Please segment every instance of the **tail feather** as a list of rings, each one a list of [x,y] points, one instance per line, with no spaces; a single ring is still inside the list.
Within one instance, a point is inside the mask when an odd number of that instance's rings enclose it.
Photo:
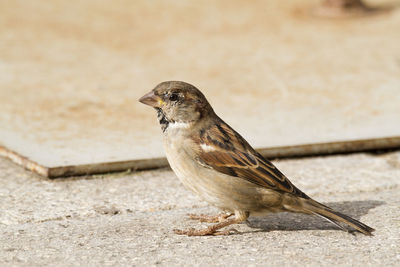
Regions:
[[[324,218],[333,223],[343,230],[348,231],[338,224],[340,222],[344,223],[364,234],[371,236],[373,231],[376,230],[372,228],[363,223],[348,216],[339,212],[335,211],[328,207],[313,200],[307,200],[304,204],[304,208],[308,211],[314,214]]]
[[[319,214],[314,212],[313,214],[331,223],[335,225],[339,228],[342,229],[342,230],[347,232],[348,230],[344,227],[335,221]]]

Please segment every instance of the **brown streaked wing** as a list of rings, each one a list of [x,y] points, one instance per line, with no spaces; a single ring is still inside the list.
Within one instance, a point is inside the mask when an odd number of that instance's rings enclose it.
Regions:
[[[201,164],[220,172],[228,175],[244,179],[248,181],[263,187],[293,194],[305,198],[309,198],[307,195],[293,185],[272,163],[265,159],[257,152],[236,132],[227,124],[221,120],[217,123],[212,125],[207,129],[200,130],[200,137],[194,141],[199,145],[199,150],[198,159]]]

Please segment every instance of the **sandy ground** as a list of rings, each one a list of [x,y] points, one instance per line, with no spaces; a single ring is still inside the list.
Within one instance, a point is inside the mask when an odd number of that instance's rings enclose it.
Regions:
[[[356,154],[274,161],[291,179],[297,186],[316,199],[356,218],[375,228],[375,236],[367,237],[360,234],[354,235],[338,230],[332,225],[318,218],[289,214],[276,214],[261,218],[250,218],[249,223],[234,226],[240,233],[229,236],[209,237],[190,237],[174,235],[173,228],[206,227],[200,223],[186,219],[186,213],[216,213],[217,211],[184,189],[170,169],[131,173],[121,173],[53,180],[46,179],[27,171],[5,159],[0,158],[0,266],[35,266],[56,265],[61,266],[84,265],[92,266],[107,265],[211,265],[244,266],[266,265],[277,266],[309,265],[400,266],[400,151],[382,154]]]

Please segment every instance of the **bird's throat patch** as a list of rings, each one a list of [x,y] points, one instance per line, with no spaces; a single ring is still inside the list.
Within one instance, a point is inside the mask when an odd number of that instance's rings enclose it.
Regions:
[[[163,109],[157,108],[156,107],[157,113],[157,117],[161,126],[162,131],[165,132],[169,125],[170,121],[168,121],[168,120],[162,110]]]

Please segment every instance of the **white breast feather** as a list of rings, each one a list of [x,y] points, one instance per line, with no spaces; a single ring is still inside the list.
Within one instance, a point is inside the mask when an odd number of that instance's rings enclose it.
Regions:
[[[176,122],[172,122],[174,123],[169,123],[168,127],[172,129],[190,128],[188,127],[190,127],[190,123]]]

